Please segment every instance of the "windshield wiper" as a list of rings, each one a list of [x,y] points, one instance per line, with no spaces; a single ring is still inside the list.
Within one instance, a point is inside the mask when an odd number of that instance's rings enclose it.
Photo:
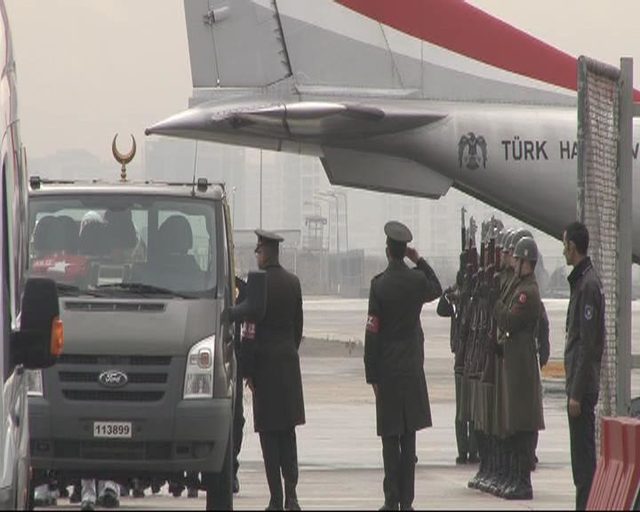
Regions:
[[[101,290],[110,289],[117,289],[129,291],[135,293],[153,295],[168,295],[183,298],[191,298],[189,295],[164,288],[142,283],[112,283],[110,284],[99,285],[97,288]]]
[[[64,296],[67,295],[72,296],[87,295],[97,297],[102,297],[105,295],[99,292],[91,290],[81,289],[78,286],[57,282],[56,283],[57,290],[59,294]]]

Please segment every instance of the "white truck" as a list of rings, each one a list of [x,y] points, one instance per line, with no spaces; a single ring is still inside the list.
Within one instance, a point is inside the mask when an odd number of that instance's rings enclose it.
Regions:
[[[260,274],[249,275],[248,302],[243,306],[234,306],[236,294],[231,221],[224,186],[200,179],[192,183],[110,182],[55,182],[32,177],[30,184],[31,275],[55,278],[59,287],[61,316],[65,324],[65,352],[56,366],[42,372],[41,385],[30,397],[32,460],[38,482],[53,478],[67,482],[80,478],[108,479],[123,483],[132,480],[185,482],[184,473],[201,473],[200,486],[207,491],[207,509],[232,509],[232,427],[236,372],[234,349],[234,322],[240,312],[264,308],[264,280],[259,289]]]

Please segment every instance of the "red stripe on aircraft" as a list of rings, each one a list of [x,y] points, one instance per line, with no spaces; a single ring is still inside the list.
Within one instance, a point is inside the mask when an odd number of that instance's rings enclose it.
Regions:
[[[461,0],[335,0],[339,3],[357,12],[402,32],[468,57],[511,72],[575,91],[577,87],[577,59]],[[640,100],[640,91],[635,91],[634,100]]]

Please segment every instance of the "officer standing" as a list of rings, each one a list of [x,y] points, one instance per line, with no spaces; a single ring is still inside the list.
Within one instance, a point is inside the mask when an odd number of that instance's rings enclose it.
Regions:
[[[570,285],[570,298],[566,321],[566,342],[564,356],[566,379],[567,409],[569,425],[573,478],[576,489],[576,510],[585,510],[596,467],[595,434],[595,407],[598,401],[601,365],[604,346],[605,330],[605,300],[601,280],[587,253],[589,245],[589,233],[585,225],[577,221],[567,226],[563,234],[563,251],[567,264],[574,267],[568,278]]]
[[[305,423],[305,416],[302,383],[298,350],[302,339],[303,321],[302,298],[300,282],[296,276],[282,268],[279,262],[279,244],[284,239],[277,234],[261,230],[255,230],[258,240],[255,251],[258,267],[266,272],[267,303],[264,318],[256,323],[245,323],[243,331],[244,375],[253,394],[254,430],[259,433],[267,480],[271,496],[267,510],[283,510],[283,495],[281,475],[284,482],[284,507],[289,510],[299,510],[296,488],[298,481],[297,449],[295,427]]]
[[[495,314],[499,330],[498,344],[502,357],[502,405],[504,413],[504,433],[508,437],[513,451],[515,475],[512,485],[504,489],[502,496],[507,499],[532,499],[533,495],[530,476],[533,456],[533,433],[544,428],[542,401],[542,389],[538,365],[536,342],[537,326],[541,310],[541,301],[534,271],[538,256],[538,250],[535,241],[529,237],[523,237],[516,245],[513,252],[515,263],[514,275],[518,280],[514,282],[513,292],[506,302],[500,300],[496,301]]]
[[[365,339],[364,363],[367,383],[371,384],[376,398],[377,433],[382,439],[385,478],[383,486],[385,497],[384,510],[410,509],[414,498],[414,483],[416,456],[416,431],[431,426],[431,415],[424,369],[424,337],[420,321],[420,315],[423,304],[439,297],[442,292],[441,285],[433,270],[416,250],[406,246],[413,239],[410,230],[401,223],[393,221],[387,223],[384,228],[387,239],[386,252],[389,264],[386,270],[372,279],[371,283]],[[418,267],[411,269],[404,262],[406,256]]]

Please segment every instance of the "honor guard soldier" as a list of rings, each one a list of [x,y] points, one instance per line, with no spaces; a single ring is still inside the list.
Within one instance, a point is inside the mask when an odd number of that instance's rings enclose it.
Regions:
[[[501,494],[505,499],[532,499],[533,495],[530,476],[533,460],[533,433],[544,428],[542,401],[542,390],[536,350],[536,334],[542,306],[534,271],[538,256],[538,251],[535,241],[529,237],[524,237],[517,242],[512,256],[515,262],[514,283],[513,292],[506,301],[498,300],[495,306],[495,314],[499,330],[498,344],[502,359],[502,380],[498,383],[502,388],[502,402],[504,435],[509,440],[513,456],[512,473],[514,477],[511,483]]]
[[[406,246],[413,239],[410,230],[401,223],[393,221],[386,224],[384,230],[387,237],[386,250],[388,265],[385,271],[372,279],[371,283],[365,339],[365,353],[364,357],[366,381],[372,385],[376,400],[377,433],[382,439],[385,478],[383,487],[385,498],[383,510],[411,509],[414,496],[414,481],[416,458],[416,431],[431,426],[431,415],[424,369],[424,337],[420,321],[420,314],[424,303],[436,300],[442,292],[440,283],[433,270],[416,250]],[[403,262],[406,256],[417,266],[412,269]]]
[[[302,297],[299,279],[293,274],[285,270],[279,263],[279,244],[284,239],[277,234],[261,230],[255,230],[258,240],[255,251],[258,267],[266,272],[266,287],[267,297],[266,312],[262,320],[256,323],[245,323],[243,335],[244,375],[253,394],[254,430],[259,433],[270,497],[267,510],[283,510],[283,494],[281,476],[284,481],[284,507],[288,510],[300,510],[296,490],[298,474],[297,449],[295,427],[305,423],[305,416],[301,375],[298,351],[302,339],[303,323]]]

